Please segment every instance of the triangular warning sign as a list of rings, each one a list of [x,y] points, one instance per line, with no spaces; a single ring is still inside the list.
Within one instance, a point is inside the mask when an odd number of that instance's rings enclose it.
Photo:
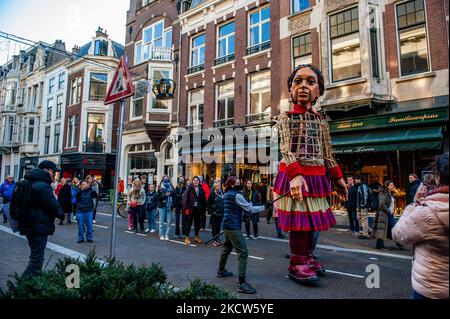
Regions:
[[[120,100],[134,95],[134,88],[131,82],[131,78],[130,78],[127,64],[125,60],[124,56],[122,56],[119,63],[118,67],[114,75],[113,80],[111,83],[106,97],[104,103],[106,105],[116,102]]]

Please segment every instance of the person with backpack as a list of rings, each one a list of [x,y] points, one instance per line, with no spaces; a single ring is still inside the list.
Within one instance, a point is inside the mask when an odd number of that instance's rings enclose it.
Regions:
[[[359,239],[370,239],[370,230],[368,220],[368,211],[371,204],[370,203],[371,193],[369,188],[364,182],[364,176],[356,176],[355,179],[355,183],[357,186],[357,201],[358,217],[359,223],[363,231],[359,233],[357,237]]]
[[[53,234],[55,230],[55,218],[64,218],[64,213],[61,209],[51,186],[55,172],[61,172],[54,162],[45,160],[38,164],[37,168],[31,170],[25,175],[24,179],[17,183],[15,187],[10,207],[11,216],[18,221],[18,226],[20,234],[26,236],[31,251],[27,267],[23,274],[25,276],[33,276],[39,273],[42,269],[48,236]]]
[[[14,179],[12,175],[8,174],[5,179],[5,180],[0,186],[0,195],[3,199],[3,205],[9,204],[11,202],[15,183]],[[7,222],[7,218],[3,208],[2,207],[3,223],[6,224]]]
[[[72,182],[69,178],[65,180],[65,185],[59,190],[58,197],[58,201],[61,208],[64,212],[65,213],[65,217],[67,217],[67,224],[71,224],[71,219],[70,221],[72,210]],[[60,225],[63,225],[63,222],[65,218],[61,219]]]

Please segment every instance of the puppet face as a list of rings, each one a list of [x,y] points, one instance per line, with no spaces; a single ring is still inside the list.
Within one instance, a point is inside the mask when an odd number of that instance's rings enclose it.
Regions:
[[[293,101],[301,105],[309,107],[314,103],[320,94],[320,91],[317,77],[313,70],[307,67],[298,70],[295,76],[290,89],[290,93]]]

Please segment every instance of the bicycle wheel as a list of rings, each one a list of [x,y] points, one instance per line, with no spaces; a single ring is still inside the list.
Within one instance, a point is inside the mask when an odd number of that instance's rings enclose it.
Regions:
[[[117,209],[117,213],[123,218],[128,218],[128,212],[126,208],[126,204],[125,203],[121,203],[121,205],[120,203]]]

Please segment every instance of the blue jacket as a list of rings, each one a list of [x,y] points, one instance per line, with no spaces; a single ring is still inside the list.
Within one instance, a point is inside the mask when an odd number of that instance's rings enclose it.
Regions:
[[[226,192],[223,198],[223,205],[224,215],[222,225],[223,230],[240,230],[241,228],[243,217],[242,218],[243,210],[236,202],[236,196],[240,193],[233,188]]]
[[[7,204],[7,203],[11,202],[13,194],[15,183],[14,179],[11,184],[9,183],[5,180],[0,186],[0,196],[3,197],[3,204]]]
[[[81,190],[81,189],[77,192],[76,196],[77,202],[77,213],[80,213],[93,212],[93,201],[92,201],[94,190],[93,192],[92,188],[87,188],[89,189]]]

